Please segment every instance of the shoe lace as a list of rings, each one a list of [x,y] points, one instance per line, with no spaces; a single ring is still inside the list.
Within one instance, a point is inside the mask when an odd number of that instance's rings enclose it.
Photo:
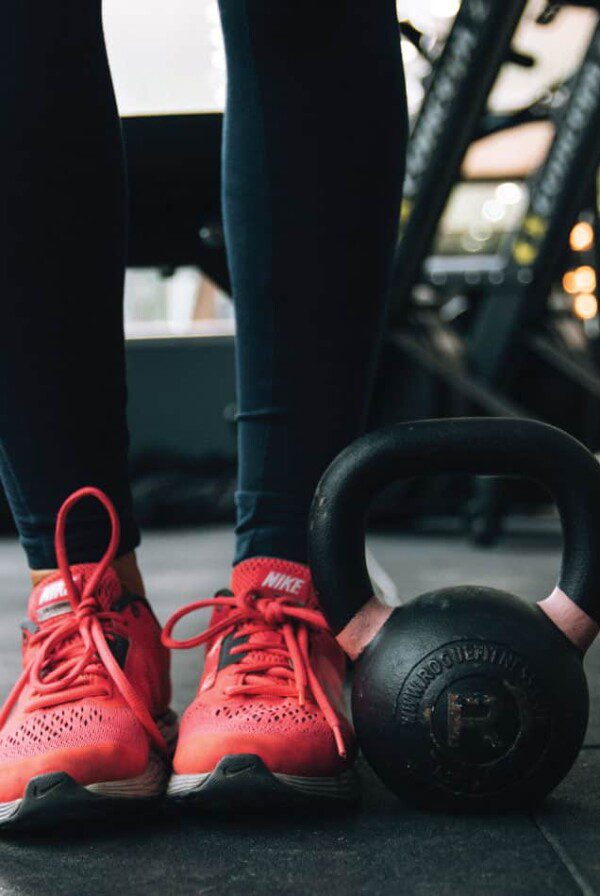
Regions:
[[[107,639],[113,633],[125,632],[119,613],[102,608],[95,595],[102,578],[116,556],[120,538],[120,524],[114,505],[101,490],[85,486],[73,493],[63,504],[58,514],[56,526],[55,547],[58,567],[66,588],[72,612],[47,621],[30,639],[32,659],[28,662],[0,712],[0,730],[5,723],[26,685],[31,686],[32,694],[25,707],[26,712],[45,708],[87,696],[110,695],[114,685],[152,740],[162,751],[167,752],[167,745],[148,709],[127,678],[111,652]],[[67,517],[74,505],[89,495],[102,503],[110,518],[111,536],[106,552],[81,591],[75,583],[68,561],[65,539]]]
[[[173,614],[164,627],[162,638],[164,646],[173,649],[190,649],[212,641],[218,635],[226,636],[234,632],[248,636],[247,640],[232,647],[230,653],[240,657],[235,683],[225,689],[226,696],[250,695],[288,697],[296,698],[300,706],[305,706],[308,690],[312,694],[332,731],[339,755],[345,759],[347,754],[339,719],[313,668],[310,657],[310,641],[312,633],[330,629],[321,611],[294,603],[284,596],[266,597],[259,592],[248,592],[233,596],[217,595],[210,599],[198,601],[183,607]],[[185,640],[176,640],[172,635],[174,627],[183,617],[202,609],[215,607],[229,611],[200,634]]]

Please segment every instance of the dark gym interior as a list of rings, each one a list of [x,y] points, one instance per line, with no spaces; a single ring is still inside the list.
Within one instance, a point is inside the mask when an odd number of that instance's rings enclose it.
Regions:
[[[411,124],[387,324],[369,412],[368,433],[399,424],[392,449],[383,444],[373,473],[367,442],[321,486],[327,512],[313,509],[311,528],[316,579],[324,596],[344,583],[348,612],[325,609],[337,635],[370,597],[361,593],[362,532],[357,505],[368,511],[367,570],[384,602],[395,609],[416,596],[467,584],[516,594],[531,606],[557,593],[593,623],[600,530],[600,487],[594,467],[600,457],[600,315],[598,301],[600,118],[600,6],[593,0],[398,0],[398,38],[402,47]],[[184,602],[204,599],[225,587],[232,556],[237,464],[236,432],[235,326],[221,206],[221,154],[226,68],[216,0],[179,0],[146,8],[142,0],[104,0],[104,24],[123,132],[129,183],[129,245],[124,298],[131,477],[135,512],[143,533],[139,556],[148,594],[162,624]],[[0,837],[0,893],[8,896],[136,894],[306,894],[325,888],[333,894],[488,894],[493,895],[600,894],[600,645],[579,642],[589,693],[589,721],[578,742],[568,725],[584,724],[573,705],[555,717],[546,754],[549,796],[519,807],[468,802],[420,806],[391,792],[403,788],[369,767],[395,762],[364,736],[359,764],[363,799],[350,809],[205,813],[158,803],[107,822],[96,819]],[[19,626],[28,586],[26,567],[6,499],[0,495],[0,692],[8,695],[20,666]],[[195,650],[173,655],[174,709],[180,714],[194,697],[203,660]],[[422,449],[409,421],[440,420],[438,451]],[[473,417],[469,446],[458,460],[451,420]],[[543,434],[530,449],[544,423],[561,428],[588,450]],[[548,665],[571,662],[562,628]],[[366,661],[356,664],[355,716],[363,717],[358,694]],[[334,552],[348,558],[344,574],[330,574]],[[562,769],[560,751],[573,752],[573,767]],[[518,430],[521,417],[535,421],[532,431]],[[375,695],[364,713],[380,714]],[[208,626],[206,609],[194,624]],[[487,641],[503,639],[490,627]],[[327,531],[337,512],[337,532]]]

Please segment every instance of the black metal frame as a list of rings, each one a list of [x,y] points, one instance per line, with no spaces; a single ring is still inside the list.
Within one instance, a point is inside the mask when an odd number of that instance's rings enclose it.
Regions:
[[[412,290],[419,278],[424,261],[428,254],[441,216],[460,171],[460,166],[478,128],[488,96],[503,62],[509,57],[511,41],[526,4],[526,0],[463,0],[450,34],[435,67],[427,93],[411,134],[408,147],[401,218],[401,229],[392,278],[390,317],[392,323],[401,323],[405,318]]]
[[[542,332],[551,285],[560,269],[571,226],[587,200],[600,159],[600,23],[577,75],[570,79],[570,96],[558,116],[556,134],[546,161],[532,182],[529,208],[519,229],[509,237],[503,253],[493,259],[494,264],[467,273],[484,293],[474,329],[460,360],[438,357],[430,338],[435,312],[429,314],[430,323],[419,326],[412,301],[414,287],[427,277],[424,273],[439,220],[458,176],[461,161],[473,139],[480,134],[485,102],[503,60],[509,59],[511,39],[525,4],[464,0],[437,67],[409,143],[400,241],[395,261],[388,342],[461,396],[467,405],[489,415],[523,413],[509,396],[516,353],[526,349],[581,386],[595,400],[600,397],[600,382],[592,359],[561,351],[559,340],[550,339]],[[470,48],[460,66],[453,66],[458,47],[464,44]],[[461,274],[445,278],[445,288],[454,281],[466,284]],[[447,104],[440,103],[439,96],[448,97]],[[494,53],[489,55],[489,43],[494,44]]]
[[[511,352],[523,349],[522,335],[527,334],[529,350],[541,355],[559,371],[585,388],[595,401],[600,397],[600,383],[592,366],[564,353],[550,340],[544,340],[541,326],[533,336],[530,324],[544,322],[550,289],[564,255],[571,226],[585,204],[600,157],[600,25],[577,76],[571,79],[571,96],[559,114],[557,131],[546,162],[533,182],[529,210],[518,232],[509,238],[504,255],[495,259],[494,267],[481,272],[480,284],[489,293],[482,306],[473,339],[453,353],[440,354],[436,345],[437,311],[420,312],[413,302],[414,287],[425,280],[424,269],[441,215],[460,172],[460,165],[471,142],[481,135],[486,100],[502,62],[509,58],[510,42],[526,4],[488,2],[480,6],[464,0],[444,51],[433,74],[431,85],[410,140],[400,242],[395,261],[388,345],[458,397],[458,413],[478,412],[494,416],[525,416],[525,412],[504,388],[513,370],[510,359]],[[479,488],[473,510],[472,531],[480,541],[491,541],[497,532],[502,493],[490,481]],[[467,28],[471,42],[462,66],[451,68],[462,29]],[[484,22],[473,13],[485,7],[489,17]],[[577,138],[573,140],[573,117],[578,116]],[[438,101],[439,94],[449,97],[446,105]]]
[[[477,376],[496,387],[510,388],[516,352],[522,350],[524,340],[529,349],[566,375],[596,398],[600,398],[600,379],[593,367],[563,352],[542,333],[548,310],[548,298],[554,281],[559,274],[572,225],[586,202],[600,162],[600,22],[595,31],[580,69],[574,80],[569,101],[562,111],[546,161],[532,182],[528,209],[519,228],[507,241],[501,270],[494,273],[494,283],[487,286],[470,340],[467,366]]]
[[[441,357],[431,332],[436,328],[435,315],[430,316],[429,325],[420,326],[414,321],[412,302],[413,290],[420,280],[440,219],[452,190],[460,175],[461,164],[475,136],[480,130],[487,99],[502,65],[512,59],[511,41],[528,0],[463,0],[452,28],[431,75],[426,95],[409,139],[399,239],[393,268],[385,355],[390,352],[408,360],[410,369],[422,372],[444,386],[452,397],[454,414],[478,412],[493,416],[502,415],[523,416],[523,411],[517,404],[497,394],[483,380],[479,382],[467,372],[461,360],[451,363],[448,357]],[[383,389],[389,388],[383,369]]]

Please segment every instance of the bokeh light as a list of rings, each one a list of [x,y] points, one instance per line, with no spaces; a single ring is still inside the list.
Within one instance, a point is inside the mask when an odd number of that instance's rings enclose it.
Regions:
[[[598,301],[595,295],[591,293],[580,293],[575,296],[573,302],[573,310],[576,316],[583,320],[590,320],[597,316],[598,310]]]
[[[585,221],[579,221],[571,230],[569,241],[571,249],[576,252],[583,252],[591,249],[594,243],[594,230],[591,224]]]

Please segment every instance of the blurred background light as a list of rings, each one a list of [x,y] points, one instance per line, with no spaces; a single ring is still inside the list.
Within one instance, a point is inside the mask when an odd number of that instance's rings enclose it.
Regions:
[[[590,293],[580,293],[574,297],[573,304],[573,310],[576,316],[583,320],[591,320],[598,314],[598,302],[596,296]]]
[[[572,229],[570,235],[570,248],[576,252],[582,252],[590,250],[594,243],[594,230],[591,224],[586,221],[579,221]]]
[[[482,206],[482,214],[485,219],[492,222],[497,222],[501,221],[505,214],[505,208],[501,202],[499,202],[495,199],[487,199]]]
[[[566,292],[572,295],[580,293],[591,293],[596,289],[597,281],[595,270],[590,266],[585,265],[566,272],[563,277],[563,287]]]
[[[505,182],[498,185],[495,190],[495,197],[497,201],[505,205],[515,205],[521,202],[523,197],[523,187],[515,182]]]

